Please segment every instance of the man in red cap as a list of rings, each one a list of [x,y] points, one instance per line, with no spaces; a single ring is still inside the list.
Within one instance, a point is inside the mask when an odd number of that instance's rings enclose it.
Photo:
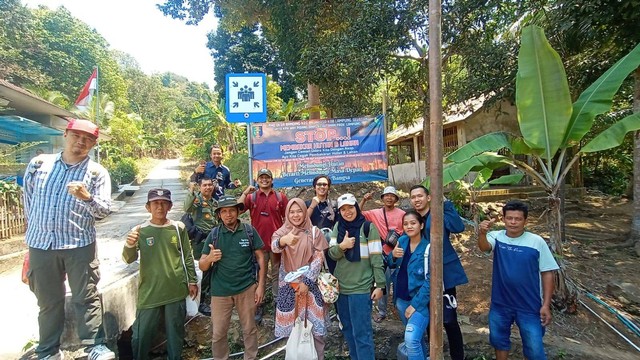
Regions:
[[[39,155],[32,159],[27,167],[24,182],[24,203],[27,225],[25,240],[29,248],[29,266],[28,277],[30,286],[37,298],[39,309],[39,342],[35,352],[39,359],[62,359],[63,355],[60,349],[60,340],[65,320],[65,274],[72,294],[72,303],[76,314],[78,335],[83,344],[87,344],[88,360],[106,360],[115,359],[115,354],[104,345],[107,341],[102,326],[102,308],[96,285],[100,277],[96,255],[96,239],[95,220],[106,217],[110,213],[111,197],[111,180],[106,169],[88,157],[99,136],[99,127],[87,120],[71,119],[64,134],[65,142],[62,153]]]

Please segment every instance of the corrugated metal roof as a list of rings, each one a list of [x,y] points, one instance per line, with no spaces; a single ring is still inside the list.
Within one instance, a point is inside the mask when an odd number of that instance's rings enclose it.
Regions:
[[[4,116],[0,115],[0,142],[11,144],[16,144],[21,142],[42,141],[48,141],[50,136],[61,136],[63,131],[42,125],[41,123],[19,116]]]
[[[468,118],[483,107],[485,103],[493,94],[481,97],[460,103],[450,107],[448,113],[444,115],[443,125],[446,125],[466,120]],[[423,131],[423,118],[418,118],[412,126],[400,126],[387,134],[387,145],[396,145],[421,134]]]

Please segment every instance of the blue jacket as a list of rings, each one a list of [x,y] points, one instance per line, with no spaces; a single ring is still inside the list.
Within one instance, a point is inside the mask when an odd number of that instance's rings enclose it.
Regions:
[[[465,226],[455,208],[452,202],[448,200],[444,202],[443,209],[444,226],[443,227],[443,274],[444,288],[448,289],[468,283],[468,279],[458,256],[450,241],[450,233],[459,233],[465,230]],[[425,215],[425,226],[423,230],[423,238],[426,238],[427,243],[430,243],[430,220],[431,222],[430,211]]]
[[[427,239],[423,237],[421,241],[411,255],[407,267],[409,294],[411,298],[411,306],[425,317],[429,318],[430,284],[430,277],[428,273],[425,278],[424,259],[426,247],[429,243]],[[391,252],[387,256],[389,267],[398,269],[402,263],[403,258],[394,259]],[[403,249],[407,249],[409,245],[409,237],[403,234],[398,241],[398,245]],[[395,287],[398,285],[396,281],[398,270],[393,272],[394,296],[394,304],[396,297],[397,291]]]

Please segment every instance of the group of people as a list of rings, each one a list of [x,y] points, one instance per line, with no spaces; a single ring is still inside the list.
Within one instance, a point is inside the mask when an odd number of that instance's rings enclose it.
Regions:
[[[207,276],[208,296],[201,295],[200,312],[211,314],[213,359],[229,358],[228,332],[233,309],[237,311],[243,334],[245,359],[256,359],[258,350],[257,327],[262,318],[266,290],[270,287],[275,307],[275,336],[289,337],[298,318],[312,324],[313,341],[318,359],[323,359],[329,311],[316,281],[324,266],[339,280],[339,294],[335,307],[351,359],[375,359],[372,322],[382,322],[388,314],[388,294],[405,326],[405,343],[408,359],[426,359],[429,312],[430,193],[422,184],[410,188],[411,210],[405,212],[396,206],[401,197],[392,185],[385,188],[380,197],[384,207],[364,212],[361,207],[374,196],[368,192],[359,203],[353,193],[330,198],[331,178],[320,174],[311,182],[315,193],[311,200],[288,199],[284,193],[273,188],[273,174],[266,168],[258,172],[255,186],[246,186],[239,199],[225,194],[225,190],[243,186],[222,163],[222,147],[215,145],[210,149],[211,161],[198,165],[191,179],[200,186],[191,187],[183,208],[194,224],[167,219],[173,203],[169,189],[153,189],[147,194],[149,219],[129,232],[122,251],[125,262],[140,261],[139,292],[132,344],[135,359],[147,359],[160,318],[164,318],[168,359],[180,359],[184,340],[185,298],[199,295],[194,262]],[[100,277],[95,251],[95,220],[108,215],[110,204],[109,173],[87,156],[98,138],[98,128],[87,120],[70,121],[62,154],[40,155],[30,162],[25,178],[25,210],[28,218],[27,241],[31,261],[27,279],[39,302],[40,341],[36,350],[39,359],[61,359],[60,338],[64,314],[64,275],[68,278],[79,324],[78,334],[87,347],[89,360],[114,360],[115,354],[105,346],[100,299],[95,286]],[[498,360],[507,359],[511,324],[518,324],[524,346],[524,354],[529,360],[545,359],[542,336],[551,319],[550,301],[553,290],[553,271],[558,268],[543,238],[524,230],[529,210],[522,202],[508,202],[503,209],[504,230],[490,231],[495,221],[483,221],[479,226],[478,248],[494,255],[491,309],[489,314],[490,338]],[[444,296],[450,303],[443,316],[452,360],[464,359],[463,338],[456,316],[456,287],[469,282],[449,236],[464,231],[464,224],[450,201],[444,201],[443,267]],[[239,215],[248,210],[252,224],[241,223]]]

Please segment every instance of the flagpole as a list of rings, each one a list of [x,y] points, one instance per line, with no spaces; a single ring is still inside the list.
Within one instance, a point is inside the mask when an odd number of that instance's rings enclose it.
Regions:
[[[100,126],[100,107],[99,86],[99,66],[97,65],[95,66],[96,74],[96,102],[95,100],[96,106],[95,110],[96,118],[96,124],[99,128]],[[96,160],[99,164],[100,162],[100,144],[98,141],[96,148]]]

